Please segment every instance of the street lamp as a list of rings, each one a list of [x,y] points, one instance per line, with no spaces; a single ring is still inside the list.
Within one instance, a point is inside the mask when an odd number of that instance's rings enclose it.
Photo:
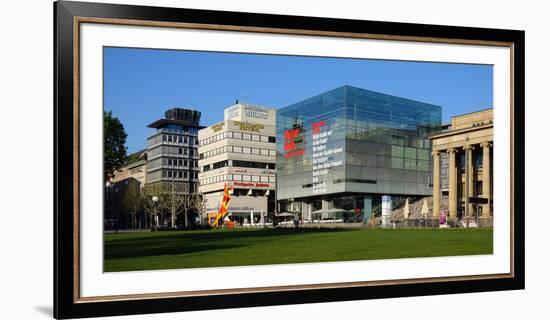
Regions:
[[[155,228],[155,232],[156,230],[157,232],[158,224],[157,207],[158,206],[156,206],[159,200],[160,199],[156,196],[154,196],[152,197],[153,205],[153,213],[155,221],[154,228]]]

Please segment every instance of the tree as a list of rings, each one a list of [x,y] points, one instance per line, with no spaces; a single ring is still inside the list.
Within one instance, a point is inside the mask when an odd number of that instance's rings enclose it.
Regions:
[[[200,210],[202,202],[201,197],[198,193],[188,193],[183,190],[179,190],[176,182],[174,180],[169,184],[165,184],[160,202],[160,207],[171,214],[171,227],[176,229],[176,220],[178,215],[183,213],[184,217],[184,227],[189,228],[189,223],[188,214],[193,210]]]
[[[126,149],[125,145],[127,136],[124,127],[118,118],[112,115],[112,111],[106,112],[104,110],[104,169],[105,181],[107,181],[113,176],[115,171],[123,166],[126,160]]]
[[[154,216],[161,212],[162,212],[160,204],[163,195],[162,190],[158,185],[146,185],[143,189],[141,194],[142,198],[142,202],[143,208],[146,214],[148,214],[150,218],[150,222],[149,226],[151,229],[155,224],[155,229],[156,227],[154,220]],[[158,202],[153,201],[154,196],[158,198]]]
[[[183,210],[186,203],[186,193],[178,192],[175,180],[171,180],[173,181],[169,185],[165,183],[163,192],[160,203],[161,208],[165,210],[171,214],[171,228],[176,228],[176,219],[178,214],[182,213]],[[185,225],[187,226],[187,221]]]
[[[182,207],[184,214],[185,227],[187,228],[189,227],[188,218],[188,214],[191,210],[195,210],[199,211],[199,215],[203,204],[202,202],[202,198],[199,194],[195,193],[188,193],[190,194],[185,194],[183,197],[183,202]]]
[[[138,213],[142,210],[143,206],[144,198],[142,194],[141,189],[139,182],[134,181],[130,181],[124,191],[122,198],[122,205],[125,211],[131,214],[132,218],[132,228],[136,228],[137,217]],[[139,225],[139,229],[141,229],[141,222]]]

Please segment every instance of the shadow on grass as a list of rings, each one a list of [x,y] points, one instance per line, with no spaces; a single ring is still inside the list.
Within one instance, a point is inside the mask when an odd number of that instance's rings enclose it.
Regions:
[[[152,256],[173,255],[189,254],[198,252],[202,252],[243,247],[254,245],[259,242],[270,241],[276,241],[277,237],[283,236],[317,234],[348,232],[353,230],[338,228],[328,228],[312,229],[300,228],[296,229],[288,228],[281,228],[279,229],[243,230],[216,230],[196,232],[166,232],[151,234],[152,233],[134,235],[128,234],[123,234],[119,240],[117,236],[106,238],[105,245],[105,259],[117,259]]]

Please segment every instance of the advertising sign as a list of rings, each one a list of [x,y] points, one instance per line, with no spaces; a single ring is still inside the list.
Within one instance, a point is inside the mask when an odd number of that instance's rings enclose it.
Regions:
[[[391,227],[391,223],[390,219],[392,211],[392,201],[391,196],[390,196],[384,195],[386,196],[382,196],[382,227],[385,228],[389,228]]]

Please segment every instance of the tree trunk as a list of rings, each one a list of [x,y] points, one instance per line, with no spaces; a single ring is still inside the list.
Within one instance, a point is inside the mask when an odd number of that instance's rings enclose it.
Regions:
[[[185,209],[184,213],[185,227],[187,230],[188,228],[188,216],[187,211],[189,210]]]

